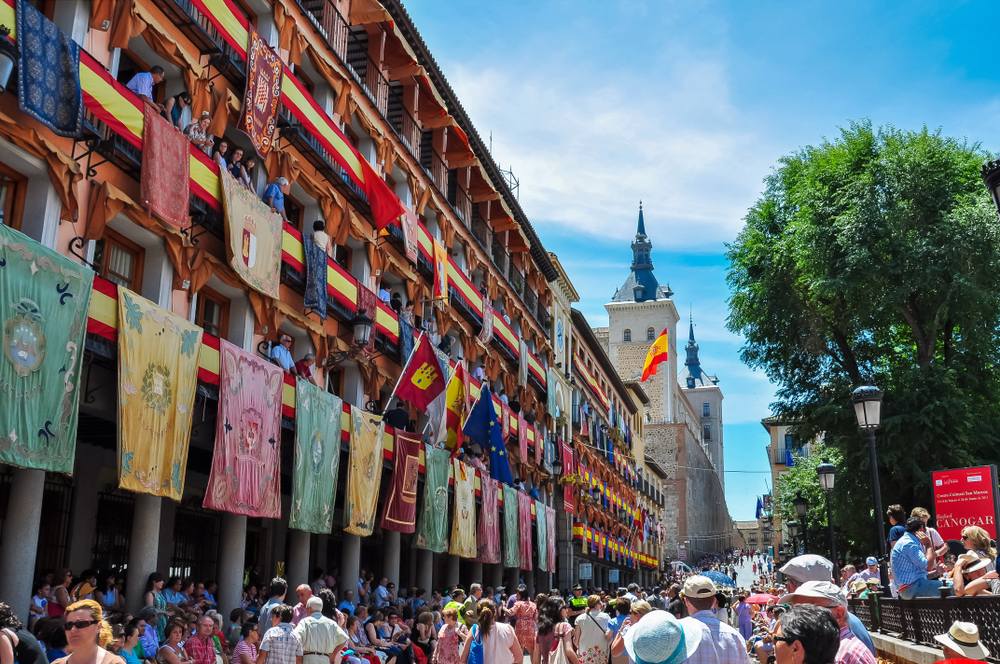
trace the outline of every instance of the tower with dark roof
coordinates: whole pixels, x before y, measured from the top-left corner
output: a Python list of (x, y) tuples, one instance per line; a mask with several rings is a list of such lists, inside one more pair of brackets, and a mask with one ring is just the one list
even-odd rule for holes
[(629, 275), (625, 282), (616, 292), (611, 301), (618, 302), (643, 302), (665, 298), (669, 298), (672, 294), (668, 286), (661, 286), (658, 281), (653, 271), (653, 266), (651, 258), (652, 244), (646, 234), (642, 204), (640, 200), (638, 218), (637, 231), (631, 246), (633, 257)]

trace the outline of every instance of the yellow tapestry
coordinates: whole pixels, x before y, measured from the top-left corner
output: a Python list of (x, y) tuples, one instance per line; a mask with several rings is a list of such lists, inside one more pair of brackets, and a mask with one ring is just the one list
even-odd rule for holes
[(463, 558), (475, 558), (478, 554), (478, 550), (476, 538), (476, 510), (474, 489), (475, 469), (454, 458), (453, 463), (455, 507), (451, 534), (450, 553)]
[(202, 335), (200, 328), (124, 288), (119, 288), (118, 304), (120, 325), (118, 340), (119, 364), (118, 429), (119, 451), (119, 487), (128, 490), (181, 500), (192, 424), (193, 406), (197, 384), (198, 356)]
[(246, 284), (265, 295), (277, 299), (279, 294), (282, 233), (282, 221), (280, 215), (271, 211), (253, 191), (244, 186), (226, 171), (221, 169), (220, 174), (226, 223), (227, 253), (231, 267)]
[(381, 416), (363, 410), (352, 406), (350, 416), (349, 462), (344, 516), (345, 532), (364, 537), (371, 535), (373, 531), (378, 493), (383, 469), (382, 448), (383, 425)]

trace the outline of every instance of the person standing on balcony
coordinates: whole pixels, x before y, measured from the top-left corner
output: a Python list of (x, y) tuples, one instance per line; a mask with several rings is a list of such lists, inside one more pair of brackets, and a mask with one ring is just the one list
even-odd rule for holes
[(273, 212), (277, 212), (281, 216), (283, 220), (287, 221), (284, 200), (290, 189), (290, 184), (287, 178), (280, 176), (267, 186), (262, 197), (263, 202), (269, 206)]
[(182, 130), (190, 124), (192, 119), (191, 97), (186, 90), (169, 98), (166, 103), (165, 107), (165, 111), (172, 124), (177, 128)]
[(130, 79), (126, 85), (128, 89), (140, 97), (159, 107), (162, 112), (165, 108), (156, 102), (153, 96), (153, 88), (165, 80), (165, 74), (163, 68), (159, 66), (154, 66), (147, 72), (138, 72)]
[(211, 154), (211, 151), (214, 145), (214, 140), (209, 132), (209, 128), (211, 121), (211, 117), (209, 111), (203, 111), (197, 122), (193, 122), (186, 128), (184, 133), (193, 144), (207, 154)]

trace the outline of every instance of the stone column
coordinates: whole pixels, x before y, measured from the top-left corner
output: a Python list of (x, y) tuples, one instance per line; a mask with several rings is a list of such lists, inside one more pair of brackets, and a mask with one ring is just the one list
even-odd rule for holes
[(128, 561), (129, 581), (127, 585), (127, 610), (138, 611), (143, 605), (143, 597), (146, 580), (149, 574), (157, 570), (160, 528), (161, 497), (145, 494), (136, 494), (134, 506), (132, 531), (130, 538)]
[(76, 471), (73, 486), (72, 509), (69, 527), (69, 542), (68, 565), (70, 569), (78, 571), (90, 567), (92, 563), (94, 541), (99, 499), (98, 488), (94, 482), (85, 481), (81, 478), (91, 476), (91, 466), (79, 463), (83, 460), (78, 457), (78, 467)]
[(469, 584), (475, 582), (485, 586), (485, 581), (483, 575), (483, 563), (474, 560), (470, 565), (470, 573)]
[(434, 581), (433, 577), (434, 567), (434, 556), (433, 552), (423, 549), (418, 549), (417, 578), (416, 585), (426, 591), (429, 597), (434, 588)]
[[(161, 501), (160, 520), (160, 538), (157, 562), (157, 569), (165, 575), (170, 566), (174, 553), (174, 541), (173, 534), (175, 530), (177, 514), (177, 503), (172, 500)], [(218, 576), (221, 563), (217, 562), (217, 570), (215, 575)]]
[(18, 469), (13, 472), (2, 541), (0, 545), (0, 598), (10, 602), (16, 614), (23, 622), (27, 623), (29, 602), (31, 597), (40, 525), (41, 511), (44, 491), (45, 471), (33, 469)]
[(499, 563), (494, 565), (490, 565), (490, 584), (495, 588), (504, 585), (503, 576), (503, 566)]
[(517, 568), (506, 568), (506, 584), (505, 584), (508, 594), (515, 592), (520, 582), (519, 577), (520, 570)]
[(220, 613), (227, 622), (232, 609), (239, 607), (241, 602), (245, 559), (247, 528), (247, 516), (226, 513), (222, 517), (220, 551), (220, 563), (218, 567), (218, 600)]
[(315, 566), (321, 568), (325, 573), (329, 573), (331, 569), (328, 569), (328, 555), (327, 553), (330, 536), (324, 534), (317, 536), (315, 558)]
[[(446, 584), (449, 588), (453, 587), (459, 584), (460, 580), (460, 559), (458, 556), (448, 555), (447, 561)], [(468, 592), (467, 587), (465, 592)]]
[(290, 540), (288, 556), (287, 577), (289, 588), (293, 589), (299, 585), (309, 582), (309, 567), (311, 540), (311, 533), (304, 531), (294, 529), (290, 530)]
[(360, 557), (361, 547), (360, 538), (356, 535), (344, 533), (342, 543), (339, 581), (340, 585), (340, 594), (342, 598), (344, 590), (351, 590), (356, 592), (358, 579), (360, 572)]
[(382, 575), (389, 579), (389, 581), (396, 584), (397, 592), (400, 588), (400, 568), (401, 546), (400, 533), (395, 531), (383, 530), (382, 534), (383, 556)]

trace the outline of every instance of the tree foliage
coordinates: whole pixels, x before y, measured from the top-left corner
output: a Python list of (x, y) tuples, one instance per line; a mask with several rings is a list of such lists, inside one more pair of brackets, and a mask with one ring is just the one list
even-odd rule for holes
[[(977, 146), (927, 130), (906, 131), (859, 122), (842, 130), (837, 138), (784, 157), (767, 181), (764, 193), (747, 214), (743, 231), (729, 248), (730, 329), (746, 338), (741, 357), (751, 367), (762, 369), (778, 386), (775, 415), (796, 423), (796, 436), (806, 440), (823, 431), (826, 443), (842, 453), (840, 511), (845, 514), (868, 514), (871, 504), (866, 442), (858, 433), (850, 403), (850, 390), (859, 384), (873, 383), (884, 389), (883, 426), (879, 433), (879, 459), (884, 503), (927, 504), (930, 495), (929, 470), (995, 460), (1000, 441), (1000, 399), (998, 325), (1000, 318), (1000, 235), (995, 211), (978, 173), (988, 155)], [(871, 520), (856, 518), (840, 526), (864, 549), (873, 546)]]
[[(821, 486), (817, 472), (818, 465), (824, 461), (828, 461), (838, 468), (843, 468), (843, 459), (839, 450), (817, 441), (810, 444), (809, 454), (805, 456), (794, 456), (794, 464), (786, 469), (775, 481), (773, 492), (774, 511), (780, 517), (781, 523), (786, 524), (790, 521), (798, 521), (801, 529), (802, 520), (795, 511), (794, 500), (800, 495), (809, 503), (805, 521), (809, 531), (810, 551), (828, 553), (827, 514), (827, 497)], [(834, 527), (841, 527), (840, 512), (834, 515)], [(832, 499), (836, 506), (839, 485), (835, 483)], [(839, 553), (844, 553), (842, 546)], [(843, 478), (838, 476), (838, 481)]]

